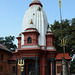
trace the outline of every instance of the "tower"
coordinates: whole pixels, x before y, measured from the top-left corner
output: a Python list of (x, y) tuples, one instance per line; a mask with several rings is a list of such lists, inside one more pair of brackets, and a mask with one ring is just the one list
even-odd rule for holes
[[(33, 28), (37, 29), (38, 33), (40, 33), (39, 37), (38, 38), (38, 45), (45, 46), (46, 46), (46, 40), (45, 42), (46, 39), (45, 34), (46, 36), (47, 27), (48, 23), (46, 15), (43, 9), (43, 6), (39, 0), (33, 0), (29, 6), (29, 7), (25, 13), (23, 20), (22, 28), (22, 32), (23, 32), (28, 28)], [(22, 41), (21, 41), (23, 46), (24, 42), (24, 40), (23, 42), (24, 38), (22, 34)], [(30, 24), (31, 22), (32, 19), (33, 24)], [(41, 41), (42, 41), (42, 42), (41, 43)]]
[[(25, 64), (24, 65), (24, 72), (22, 72), (23, 75), (27, 75), (31, 74), (36, 75), (55, 75), (55, 58), (56, 50), (53, 45), (54, 36), (49, 26), (46, 15), (43, 9), (43, 5), (41, 4), (40, 0), (32, 0), (31, 4), (30, 4), (28, 9), (26, 10), (23, 20), (22, 27), (22, 31), (18, 37), (17, 36), (18, 42), (18, 48), (15, 54), (15, 55), (17, 59), (21, 59), (24, 60)], [(17, 69), (19, 69), (18, 66)]]

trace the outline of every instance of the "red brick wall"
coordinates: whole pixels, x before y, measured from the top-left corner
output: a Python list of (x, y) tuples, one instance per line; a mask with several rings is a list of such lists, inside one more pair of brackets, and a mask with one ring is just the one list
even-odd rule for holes
[[(12, 67), (15, 66), (15, 61), (10, 61), (12, 62), (8, 61), (8, 60), (11, 54), (12, 53), (7, 52), (3, 50), (0, 50), (0, 67), (1, 65), (3, 70), (0, 71), (0, 75), (15, 75), (12, 71)], [(3, 54), (3, 60), (1, 60), (1, 54)]]
[[(35, 33), (26, 33), (28, 34), (24, 35), (24, 45), (38, 45), (38, 35)], [(32, 39), (32, 43), (27, 43), (28, 36), (29, 37), (33, 38)]]
[(46, 46), (48, 47), (53, 46), (53, 43), (54, 39), (52, 35), (46, 35)]
[[(6, 52), (2, 50), (0, 50), (0, 67), (1, 65), (3, 69), (4, 70), (0, 71), (0, 75), (4, 75), (9, 74), (8, 61), (7, 61), (9, 57), (9, 54)], [(1, 60), (1, 54), (3, 54), (3, 60)]]
[[(56, 63), (56, 75), (61, 74), (62, 66), (62, 61), (61, 60), (57, 60)], [(70, 72), (69, 67), (69, 61), (67, 59), (68, 63), (68, 69)], [(59, 74), (59, 72), (60, 72), (60, 73)]]
[(9, 61), (9, 66), (8, 64), (9, 70), (9, 75), (15, 75), (15, 73), (13, 73), (13, 66), (17, 66), (15, 65), (15, 61)]

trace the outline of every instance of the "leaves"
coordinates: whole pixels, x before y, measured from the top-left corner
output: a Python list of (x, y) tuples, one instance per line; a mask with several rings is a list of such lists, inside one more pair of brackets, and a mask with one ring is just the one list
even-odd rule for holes
[(66, 52), (67, 52), (71, 55), (73, 55), (75, 52), (75, 18), (71, 19), (73, 20), (68, 20), (66, 19), (62, 21), (62, 25), (61, 23), (58, 22), (60, 21), (55, 21), (53, 25), (51, 25), (51, 28), (56, 38), (55, 37), (54, 45), (59, 53), (63, 52), (63, 48), (61, 46), (61, 41), (60, 41), (62, 37), (66, 39), (67, 39), (66, 46)]
[(75, 73), (75, 60), (73, 60), (72, 62), (71, 60), (71, 65), (70, 69), (71, 73)]
[(9, 50), (14, 51), (16, 51), (14, 50), (18, 47), (14, 44), (14, 41), (15, 37), (13, 36), (7, 36), (4, 38), (5, 37), (0, 37), (0, 44), (1, 44), (7, 47)]

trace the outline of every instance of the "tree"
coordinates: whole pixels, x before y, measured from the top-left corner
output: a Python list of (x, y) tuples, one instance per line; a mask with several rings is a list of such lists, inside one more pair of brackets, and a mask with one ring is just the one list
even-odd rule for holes
[(12, 51), (16, 51), (14, 50), (18, 47), (14, 44), (14, 41), (15, 37), (13, 36), (7, 36), (4, 38), (5, 37), (0, 37), (0, 44), (5, 45), (3, 46), (7, 46), (5, 47)]
[(71, 65), (70, 69), (71, 73), (75, 73), (75, 60), (73, 60), (72, 62), (71, 60)]
[(62, 35), (64, 39), (65, 37), (66, 41), (66, 52), (67, 52), (71, 55), (73, 55), (75, 51), (75, 18), (71, 19), (73, 20), (68, 20), (66, 19), (61, 22), (63, 23), (59, 23), (59, 21), (55, 21), (53, 25), (51, 25), (51, 28), (55, 36), (55, 38), (54, 45), (59, 53), (63, 52), (63, 50), (61, 46), (61, 41)]

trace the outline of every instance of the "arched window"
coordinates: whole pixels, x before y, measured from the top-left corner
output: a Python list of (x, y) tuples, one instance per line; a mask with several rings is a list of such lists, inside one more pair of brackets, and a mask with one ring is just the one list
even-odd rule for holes
[(28, 36), (27, 43), (32, 43), (32, 39), (33, 38), (29, 37)]

